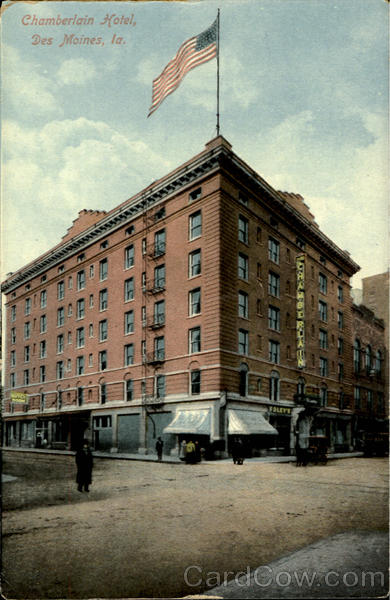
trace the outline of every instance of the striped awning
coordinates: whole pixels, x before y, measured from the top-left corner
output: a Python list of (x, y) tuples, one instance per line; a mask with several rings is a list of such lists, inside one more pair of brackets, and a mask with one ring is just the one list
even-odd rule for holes
[(228, 409), (228, 435), (242, 435), (265, 434), (277, 435), (278, 431), (265, 419), (261, 412), (257, 411), (244, 410), (240, 409)]
[(172, 421), (168, 426), (164, 428), (163, 433), (178, 434), (189, 434), (210, 435), (211, 426), (210, 411), (209, 409), (188, 409), (186, 410), (177, 410), (177, 411)]

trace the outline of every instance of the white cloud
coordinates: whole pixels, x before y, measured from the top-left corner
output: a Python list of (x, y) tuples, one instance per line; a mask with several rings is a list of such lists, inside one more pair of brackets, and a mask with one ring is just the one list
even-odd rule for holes
[(82, 58), (76, 58), (74, 59), (70, 59), (63, 61), (57, 72), (57, 78), (62, 85), (67, 85), (78, 84), (76, 85), (84, 84), (96, 77), (97, 72), (94, 64), (92, 61)]

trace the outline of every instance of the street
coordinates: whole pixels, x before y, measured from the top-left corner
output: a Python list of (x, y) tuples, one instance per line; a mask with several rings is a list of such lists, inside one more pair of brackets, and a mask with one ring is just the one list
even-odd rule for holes
[(192, 566), (192, 573), (237, 573), (258, 567), (335, 534), (356, 532), (386, 532), (388, 527), (388, 461), (384, 458), (354, 458), (330, 461), (326, 466), (296, 467), (294, 463), (262, 463), (247, 461), (242, 466), (225, 463), (191, 465), (104, 459), (95, 459), (91, 493), (81, 493), (76, 490), (74, 457), (3, 451), (3, 473), (17, 478), (3, 483), (3, 592), (7, 598), (97, 598), (177, 597), (202, 593), (211, 588), (203, 577), (186, 582), (185, 572)]

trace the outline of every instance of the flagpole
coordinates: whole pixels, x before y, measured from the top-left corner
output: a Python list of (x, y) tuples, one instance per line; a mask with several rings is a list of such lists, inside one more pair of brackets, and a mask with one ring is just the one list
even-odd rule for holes
[(219, 81), (220, 77), (219, 68), (219, 55), (220, 33), (220, 10), (218, 7), (217, 20), (217, 115), (216, 113), (217, 119), (217, 138), (220, 134), (220, 123), (219, 118), (220, 120), (219, 105), (219, 101), (220, 89), (219, 91), (220, 86)]

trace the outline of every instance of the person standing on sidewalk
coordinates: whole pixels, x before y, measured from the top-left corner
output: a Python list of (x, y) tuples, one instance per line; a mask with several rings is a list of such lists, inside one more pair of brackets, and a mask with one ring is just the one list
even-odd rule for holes
[(76, 481), (78, 485), (78, 491), (82, 492), (84, 487), (85, 492), (89, 492), (89, 486), (92, 482), (92, 474), (93, 462), (92, 453), (87, 440), (83, 440), (83, 446), (77, 450), (75, 459), (77, 467), (77, 472)]
[(162, 460), (163, 448), (164, 443), (161, 438), (162, 437), (158, 437), (158, 438), (155, 445), (159, 462)]

